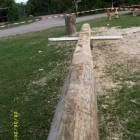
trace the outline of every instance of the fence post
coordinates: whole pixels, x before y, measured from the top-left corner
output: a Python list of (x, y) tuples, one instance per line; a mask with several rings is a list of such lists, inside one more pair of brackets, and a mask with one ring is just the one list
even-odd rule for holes
[(48, 140), (99, 140), (98, 128), (97, 109), (97, 101), (95, 89), (95, 78), (93, 72), (93, 63), (91, 50), (90, 45), (90, 40), (91, 30), (89, 24), (84, 24), (80, 33), (79, 39), (77, 43), (75, 51), (73, 57), (73, 59), (66, 78), (64, 84), (62, 91), (60, 100), (56, 109), (55, 114), (51, 128), (48, 138)]
[(133, 16), (140, 16), (140, 10), (134, 10), (133, 12)]
[(115, 10), (115, 18), (118, 19), (119, 17), (119, 13), (117, 7)]
[(107, 9), (107, 18), (108, 20), (112, 20), (111, 14), (109, 9)]
[(66, 33), (67, 35), (71, 35), (75, 33), (76, 31), (76, 16), (74, 15), (68, 15), (70, 16), (65, 16), (65, 21)]

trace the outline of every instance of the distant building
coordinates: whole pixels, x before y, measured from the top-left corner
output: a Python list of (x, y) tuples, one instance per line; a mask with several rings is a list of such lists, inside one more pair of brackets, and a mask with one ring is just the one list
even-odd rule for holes
[(1, 24), (5, 23), (9, 21), (8, 16), (9, 8), (7, 7), (3, 8), (0, 8), (0, 24)]

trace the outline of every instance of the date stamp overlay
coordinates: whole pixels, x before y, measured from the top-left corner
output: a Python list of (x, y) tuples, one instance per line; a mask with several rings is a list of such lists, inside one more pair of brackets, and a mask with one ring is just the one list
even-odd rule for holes
[(19, 115), (17, 111), (14, 111), (13, 117), (14, 117), (13, 127), (14, 131), (14, 140), (18, 140), (19, 139), (18, 134), (18, 119)]

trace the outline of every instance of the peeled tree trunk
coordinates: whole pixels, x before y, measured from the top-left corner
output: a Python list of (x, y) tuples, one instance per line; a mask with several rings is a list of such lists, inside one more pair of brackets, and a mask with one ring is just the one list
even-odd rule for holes
[(95, 78), (93, 72), (93, 63), (90, 45), (90, 40), (91, 30), (89, 24), (84, 24), (80, 33), (79, 39), (73, 56), (73, 59), (66, 78), (64, 84), (62, 91), (60, 100), (56, 109), (55, 114), (51, 128), (48, 138), (48, 140), (99, 140), (98, 130), (97, 109), (97, 101), (95, 89)]

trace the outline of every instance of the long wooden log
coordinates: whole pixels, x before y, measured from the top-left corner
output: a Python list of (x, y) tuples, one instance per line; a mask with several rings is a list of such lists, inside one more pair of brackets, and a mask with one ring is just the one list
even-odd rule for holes
[(93, 72), (93, 63), (90, 45), (90, 40), (91, 30), (89, 24), (84, 24), (80, 33), (80, 35), (73, 57), (72, 63), (71, 65), (63, 87), (60, 100), (57, 107), (51, 128), (48, 138), (48, 140), (99, 140), (98, 130), (97, 111), (97, 102), (95, 88), (95, 80)]

